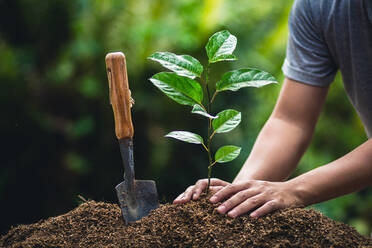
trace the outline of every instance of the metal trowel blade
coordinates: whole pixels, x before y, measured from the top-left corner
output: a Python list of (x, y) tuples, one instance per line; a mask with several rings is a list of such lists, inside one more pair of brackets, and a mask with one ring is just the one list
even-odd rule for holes
[(119, 184), (115, 187), (124, 219), (127, 224), (138, 220), (148, 215), (150, 211), (159, 207), (159, 204), (157, 196), (157, 192), (156, 188), (155, 181), (151, 180), (134, 180), (134, 186), (131, 192), (127, 187), (124, 181)]

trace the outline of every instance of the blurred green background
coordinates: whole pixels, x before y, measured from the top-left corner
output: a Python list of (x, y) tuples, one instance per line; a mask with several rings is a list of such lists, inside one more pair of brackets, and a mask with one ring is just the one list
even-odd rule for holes
[[(271, 72), (281, 83), (283, 79), (281, 68), (284, 59), (288, 32), (287, 21), (292, 1), (282, 0), (176, 0), (56, 0), (52, 1), (16, 0), (10, 1), (0, 0), (0, 103), (2, 115), (0, 125), (1, 141), (0, 172), (0, 234), (4, 233), (12, 225), (35, 222), (42, 218), (62, 214), (76, 207), (79, 201), (78, 195), (99, 201), (116, 202), (114, 186), (122, 180), (123, 169), (116, 139), (114, 133), (113, 116), (108, 97), (108, 88), (104, 59), (107, 52), (122, 51), (126, 54), (129, 78), (133, 97), (136, 102), (132, 110), (135, 133), (134, 141), (136, 173), (137, 178), (156, 180), (161, 202), (169, 202), (196, 180), (207, 175), (207, 154), (198, 146), (164, 138), (165, 134), (173, 130), (189, 130), (202, 134), (206, 133), (205, 118), (190, 114), (190, 108), (173, 102), (154, 87), (147, 79), (162, 70), (161, 66), (146, 59), (155, 51), (169, 51), (179, 54), (189, 54), (206, 63), (204, 46), (209, 36), (218, 30), (227, 29), (239, 39), (235, 53), (239, 61), (218, 63), (212, 67), (212, 81), (216, 81), (224, 71), (245, 67), (255, 67)], [(343, 89), (342, 80), (339, 75), (332, 86), (312, 143), (295, 174), (299, 174), (329, 162), (345, 154), (366, 140), (364, 130)], [(228, 135), (219, 135), (214, 144), (232, 144), (244, 147), (241, 154), (233, 163), (216, 165), (213, 176), (231, 181), (247, 157), (259, 131), (271, 113), (280, 89), (280, 85), (271, 85), (260, 89), (242, 89), (236, 93), (228, 92), (216, 98), (215, 110), (222, 110), (224, 105), (242, 111), (242, 124)], [(367, 235), (371, 232), (372, 220), (372, 188), (314, 206), (333, 219), (353, 225), (362, 234)]]

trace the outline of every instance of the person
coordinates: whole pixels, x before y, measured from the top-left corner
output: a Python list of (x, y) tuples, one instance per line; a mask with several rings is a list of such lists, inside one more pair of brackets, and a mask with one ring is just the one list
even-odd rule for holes
[[(289, 18), (289, 34), (286, 57), (282, 68), (285, 79), (274, 109), (271, 115), (260, 132), (248, 158), (232, 183), (217, 179), (211, 179), (211, 190), (214, 194), (209, 200), (213, 203), (221, 202), (216, 211), (234, 218), (247, 212), (252, 217), (259, 217), (277, 209), (311, 205), (366, 188), (372, 184), (372, 139), (369, 139), (344, 156), (336, 160), (289, 180), (288, 178), (295, 168), (310, 142), (330, 85), (339, 69), (342, 75), (346, 92), (352, 104), (356, 110), (365, 128), (368, 137), (372, 137), (372, 0), (295, 0)], [(175, 205), (198, 199), (207, 185), (207, 179), (201, 179), (174, 200)]]

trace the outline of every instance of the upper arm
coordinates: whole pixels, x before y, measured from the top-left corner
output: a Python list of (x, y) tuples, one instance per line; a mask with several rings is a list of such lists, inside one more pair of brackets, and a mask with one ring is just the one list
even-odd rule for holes
[(306, 84), (287, 78), (286, 78), (282, 87), (280, 94), (273, 112), (271, 118), (279, 119), (287, 123), (292, 124), (312, 134), (314, 128), (319, 116), (326, 98), (329, 87), (319, 87)]
[(303, 0), (295, 0), (291, 10), (288, 23), (289, 27), (289, 33), (287, 46), (286, 57), (282, 68), (285, 76), (292, 79), (308, 84), (316, 86), (328, 86), (333, 80), (337, 71), (337, 65), (330, 51), (324, 36), (324, 22), (321, 18), (321, 9), (318, 4), (314, 3), (319, 1)]
[(333, 59), (323, 36), (322, 25), (319, 6), (310, 0), (295, 0), (289, 18), (289, 34), (286, 58), (282, 69), (286, 78), (272, 116), (297, 126), (311, 134), (314, 128), (320, 113), (327, 94), (330, 83), (332, 82), (337, 71), (337, 66)]

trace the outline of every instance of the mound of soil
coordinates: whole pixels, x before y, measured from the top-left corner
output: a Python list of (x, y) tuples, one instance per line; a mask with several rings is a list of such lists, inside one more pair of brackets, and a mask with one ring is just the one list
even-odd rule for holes
[(50, 247), (271, 247), (372, 247), (372, 239), (361, 236), (358, 232), (348, 225), (334, 221), (314, 210), (296, 208), (276, 211), (266, 216), (256, 219), (252, 219), (247, 215), (233, 219), (218, 213), (214, 210), (217, 204), (213, 205), (205, 199), (180, 205), (163, 205), (141, 220), (126, 226), (122, 219), (120, 208), (115, 204), (90, 201), (63, 215), (47, 219), (31, 225), (20, 225), (11, 229), (8, 233), (0, 238), (0, 247), (23, 248)]

